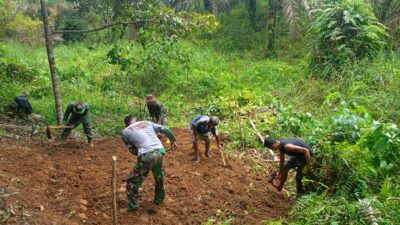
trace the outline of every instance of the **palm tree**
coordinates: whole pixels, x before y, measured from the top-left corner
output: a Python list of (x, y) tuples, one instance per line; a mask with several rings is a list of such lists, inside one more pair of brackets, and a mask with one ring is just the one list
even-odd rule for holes
[(370, 3), (373, 9), (375, 14), (380, 21), (382, 23), (387, 26), (390, 30), (390, 33), (394, 34), (399, 27), (400, 25), (400, 1), (398, 0), (369, 0)]
[(310, 6), (307, 0), (283, 0), (283, 5), (284, 13), (286, 17), (286, 19), (289, 25), (290, 31), (292, 35), (292, 37), (296, 39), (300, 37), (301, 31), (301, 10), (305, 10), (308, 13), (310, 10)]

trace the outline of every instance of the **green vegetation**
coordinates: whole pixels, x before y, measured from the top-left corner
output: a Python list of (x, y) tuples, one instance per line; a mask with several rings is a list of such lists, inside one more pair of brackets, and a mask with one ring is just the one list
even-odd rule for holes
[[(122, 118), (127, 114), (143, 115), (144, 95), (154, 92), (169, 109), (171, 126), (185, 127), (198, 114), (203, 113), (221, 116), (220, 131), (231, 134), (228, 149), (241, 151), (250, 148), (260, 148), (248, 123), (248, 119), (254, 120), (263, 134), (278, 137), (301, 137), (314, 147), (316, 154), (314, 164), (316, 179), (308, 184), (314, 192), (297, 200), (288, 220), (294, 224), (368, 224), (375, 219), (381, 224), (399, 224), (400, 201), (396, 200), (400, 193), (400, 131), (396, 124), (400, 122), (400, 81), (399, 23), (400, 7), (395, 1), (385, 0), (378, 6), (376, 1), (346, 0), (326, 0), (308, 1), (286, 0), (282, 4), (274, 0), (241, 2), (228, 1), (215, 10), (216, 5), (183, 2), (159, 4), (149, 1), (143, 5), (127, 6), (128, 1), (122, 1), (120, 7), (109, 1), (93, 6), (86, 1), (77, 1), (79, 7), (75, 9), (66, 1), (51, 1), (51, 21), (57, 29), (88, 29), (96, 27), (103, 22), (156, 19), (150, 23), (119, 26), (93, 33), (56, 36), (55, 54), (63, 106), (73, 100), (82, 99), (91, 105), (95, 136), (119, 135), (123, 125)], [(16, 9), (18, 1), (0, 0), (0, 35), (3, 39), (0, 43), (0, 108), (2, 112), (15, 96), (27, 90), (35, 112), (46, 116), (48, 125), (56, 123), (53, 95), (46, 52), (40, 32), (37, 28), (42, 26), (34, 4), (25, 2), (29, 6), (14, 15), (10, 12)], [(227, 217), (222, 210), (203, 224), (229, 224), (234, 218)], [(112, 12), (119, 9), (118, 15)]]

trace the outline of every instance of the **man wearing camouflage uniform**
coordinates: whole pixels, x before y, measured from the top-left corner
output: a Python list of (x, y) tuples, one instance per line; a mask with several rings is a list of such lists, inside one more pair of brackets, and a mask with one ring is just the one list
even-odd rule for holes
[(126, 127), (122, 133), (122, 140), (128, 148), (131, 153), (138, 156), (136, 164), (127, 178), (127, 196), (129, 204), (129, 211), (135, 211), (139, 209), (140, 199), (139, 189), (150, 171), (152, 171), (155, 182), (155, 192), (154, 203), (158, 205), (162, 204), (165, 197), (164, 185), (163, 181), (164, 173), (164, 165), (163, 161), (165, 150), (161, 142), (157, 137), (156, 132), (163, 132), (170, 140), (172, 149), (177, 148), (175, 143), (176, 139), (167, 127), (159, 125), (149, 121), (137, 121), (135, 117), (130, 115), (124, 118), (124, 122)]
[[(93, 142), (92, 144), (93, 137), (90, 119), (89, 116), (90, 109), (88, 105), (81, 101), (77, 101), (79, 102), (70, 102), (68, 105), (63, 118), (64, 118), (64, 125), (69, 126), (73, 126), (74, 128), (81, 124), (83, 125), (84, 131), (87, 137), (89, 145), (93, 148)], [(65, 128), (62, 133), (62, 138), (64, 139), (68, 137), (72, 129), (70, 128)]]
[(146, 96), (146, 102), (148, 110), (153, 122), (165, 126), (163, 125), (167, 125), (167, 110), (163, 104), (159, 101), (158, 102), (154, 96), (154, 95), (151, 94)]

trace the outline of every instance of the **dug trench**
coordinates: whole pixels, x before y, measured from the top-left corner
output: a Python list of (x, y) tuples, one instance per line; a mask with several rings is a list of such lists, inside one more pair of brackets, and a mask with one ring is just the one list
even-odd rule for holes
[[(261, 174), (255, 175), (249, 172), (250, 164), (237, 157), (227, 157), (227, 167), (223, 167), (219, 152), (214, 146), (211, 152), (213, 157), (207, 158), (202, 154), (200, 163), (193, 163), (193, 152), (188, 131), (183, 129), (172, 129), (178, 140), (178, 149), (167, 151), (165, 159), (166, 174), (165, 179), (166, 198), (163, 206), (158, 206), (153, 203), (154, 189), (154, 180), (150, 172), (141, 189), (142, 199), (141, 209), (136, 213), (129, 212), (125, 192), (125, 179), (135, 163), (136, 157), (130, 154), (119, 138), (96, 140), (94, 148), (89, 148), (84, 142), (69, 140), (64, 143), (49, 143), (45, 141), (26, 141), (4, 140), (0, 142), (0, 186), (2, 197), (0, 201), (0, 209), (3, 214), (3, 224), (112, 224), (111, 157), (117, 155), (117, 188), (118, 220), (119, 224), (200, 224), (210, 218), (222, 220), (233, 217), (233, 224), (260, 224), (265, 221), (286, 217), (292, 203), (289, 198), (277, 192), (267, 184), (265, 175)], [(205, 145), (200, 145), (203, 154)]]

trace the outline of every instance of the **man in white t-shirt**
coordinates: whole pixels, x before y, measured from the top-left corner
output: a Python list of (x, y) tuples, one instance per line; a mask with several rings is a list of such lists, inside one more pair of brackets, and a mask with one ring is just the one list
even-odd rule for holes
[(127, 195), (129, 203), (129, 210), (134, 211), (139, 210), (140, 198), (139, 189), (150, 171), (153, 173), (155, 181), (155, 195), (154, 200), (155, 204), (161, 205), (165, 197), (164, 184), (163, 185), (164, 170), (163, 159), (165, 152), (165, 150), (161, 142), (157, 137), (156, 132), (163, 132), (170, 140), (172, 149), (176, 148), (176, 139), (169, 129), (165, 126), (162, 126), (149, 121), (137, 121), (136, 117), (131, 115), (126, 117), (124, 121), (126, 127), (122, 133), (122, 140), (128, 148), (131, 153), (138, 156), (136, 164), (127, 178)]

